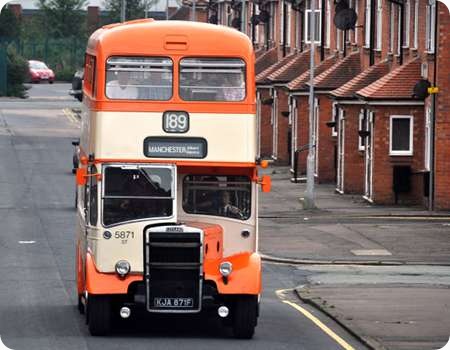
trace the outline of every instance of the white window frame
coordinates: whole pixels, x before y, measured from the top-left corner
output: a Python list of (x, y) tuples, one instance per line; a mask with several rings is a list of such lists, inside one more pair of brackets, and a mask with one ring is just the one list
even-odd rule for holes
[(395, 24), (394, 7), (394, 3), (390, 3), (390, 22), (389, 41), (389, 53), (393, 53), (394, 51), (394, 42)]
[(327, 0), (326, 7), (326, 39), (325, 46), (326, 48), (330, 48), (331, 36), (331, 0)]
[(424, 166), (425, 170), (430, 171), (431, 167), (431, 111), (430, 107), (427, 107), (425, 113), (425, 132), (424, 130), (425, 135), (424, 156)]
[(366, 0), (365, 13), (365, 20), (364, 31), (365, 29), (364, 36), (364, 45), (366, 48), (370, 47), (370, 43), (371, 23), (371, 0)]
[(426, 51), (429, 53), (434, 53), (435, 39), (436, 41), (435, 34), (435, 20), (436, 22), (435, 13), (436, 0), (429, 0), (426, 9)]
[(354, 34), (354, 39), (356, 44), (358, 44), (359, 35), (358, 37), (359, 27), (358, 29), (359, 25), (359, 0), (355, 0), (354, 3), (354, 8), (357, 15), (357, 21), (355, 25)]
[(417, 49), (418, 47), (418, 35), (419, 17), (419, 0), (415, 0), (414, 20), (414, 38), (413, 43), (414, 49)]
[[(392, 156), (412, 156), (413, 154), (413, 143), (414, 135), (413, 137), (414, 123), (414, 119), (412, 115), (391, 115), (390, 118), (390, 128), (389, 132), (390, 136), (389, 141), (389, 155)], [(395, 119), (409, 119), (410, 121), (410, 131), (409, 136), (410, 134), (409, 145), (409, 150), (394, 150), (392, 149), (393, 133), (393, 120)]]
[(332, 105), (332, 113), (331, 120), (336, 123), (334, 124), (336, 125), (331, 128), (331, 137), (332, 135), (334, 137), (338, 135), (337, 128), (338, 123), (337, 102), (333, 102)]
[[(310, 30), (309, 21), (308, 17), (309, 18), (308, 14), (312, 12), (312, 10), (311, 9), (307, 9), (306, 11), (305, 9), (305, 43), (310, 44), (311, 42), (312, 41), (308, 40), (308, 35)], [(321, 13), (321, 9), (316, 7), (315, 12), (319, 14), (319, 24), (318, 28), (321, 28), (322, 24)], [(317, 44), (320, 44), (321, 40), (321, 31), (320, 29), (318, 33), (316, 33), (316, 36), (318, 36), (318, 40), (313, 41)]]
[(292, 40), (291, 39), (291, 34), (292, 30), (291, 29), (291, 22), (292, 10), (291, 5), (290, 3), (286, 3), (286, 26), (287, 33), (286, 34), (286, 41), (285, 45), (290, 48)]
[(402, 35), (401, 29), (401, 25), (400, 20), (402, 16), (401, 15), (401, 6), (397, 6), (397, 49), (396, 54), (399, 55), (400, 55), (401, 51), (401, 40), (403, 33)]
[(284, 35), (284, 17), (285, 1), (280, 1), (279, 4), (279, 8), (280, 14), (279, 18), (280, 22), (280, 28), (279, 26), (280, 34), (279, 41), (280, 47), (283, 43)]
[(383, 9), (383, 0), (377, 0), (377, 10), (376, 17), (377, 15), (376, 22), (377, 27), (376, 30), (376, 50), (381, 51), (382, 49), (382, 34), (383, 34), (382, 30), (383, 16), (382, 17)]
[[(365, 120), (365, 110), (363, 109), (362, 108), (359, 114), (359, 126), (358, 131), (360, 131), (365, 130), (366, 126), (364, 122)], [(365, 138), (362, 137), (358, 135), (358, 150), (361, 151), (365, 151)]]
[(404, 3), (405, 9), (404, 13), (405, 19), (404, 38), (403, 48), (409, 48), (410, 46), (410, 29), (411, 20), (410, 22), (411, 10), (411, 0), (405, 0), (405, 5)]

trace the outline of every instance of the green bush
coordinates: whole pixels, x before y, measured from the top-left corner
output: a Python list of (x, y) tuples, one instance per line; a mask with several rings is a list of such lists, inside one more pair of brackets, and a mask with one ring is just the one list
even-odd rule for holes
[(15, 48), (10, 45), (7, 49), (7, 96), (13, 96), (23, 98), (27, 98), (26, 88), (24, 84), (28, 77), (29, 71), (28, 61), (18, 54)]
[(57, 69), (55, 71), (55, 80), (60, 81), (62, 81), (71, 82), (76, 69), (72, 67), (63, 67), (65, 68)]

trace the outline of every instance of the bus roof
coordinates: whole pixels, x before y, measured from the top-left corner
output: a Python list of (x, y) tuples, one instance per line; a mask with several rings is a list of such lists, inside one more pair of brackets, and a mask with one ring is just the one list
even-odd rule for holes
[(180, 21), (156, 21), (151, 18), (132, 21), (104, 26), (93, 33), (88, 42), (88, 53), (104, 59), (116, 55), (178, 55), (188, 56), (192, 55), (211, 56), (241, 57), (247, 61), (253, 59), (253, 50), (251, 42), (247, 36), (236, 30), (223, 26), (196, 22)]

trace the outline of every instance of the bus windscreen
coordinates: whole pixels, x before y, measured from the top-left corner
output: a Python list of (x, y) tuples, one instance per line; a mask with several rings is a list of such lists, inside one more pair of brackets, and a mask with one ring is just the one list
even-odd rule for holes
[(186, 58), (181, 60), (180, 65), (180, 82), (179, 93), (181, 98), (186, 101), (240, 101), (244, 100), (246, 94), (245, 81), (245, 64), (243, 60), (232, 58)]
[(105, 226), (116, 224), (123, 222), (152, 218), (172, 217), (174, 197), (173, 188), (173, 170), (170, 168), (115, 166), (109, 166), (105, 168), (105, 175), (103, 201), (103, 222)]

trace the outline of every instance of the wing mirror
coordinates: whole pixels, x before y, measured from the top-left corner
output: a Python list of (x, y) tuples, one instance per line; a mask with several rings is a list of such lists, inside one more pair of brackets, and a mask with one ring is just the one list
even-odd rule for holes
[(82, 186), (86, 185), (87, 181), (87, 169), (82, 167), (80, 167), (76, 169), (76, 182), (78, 186)]

